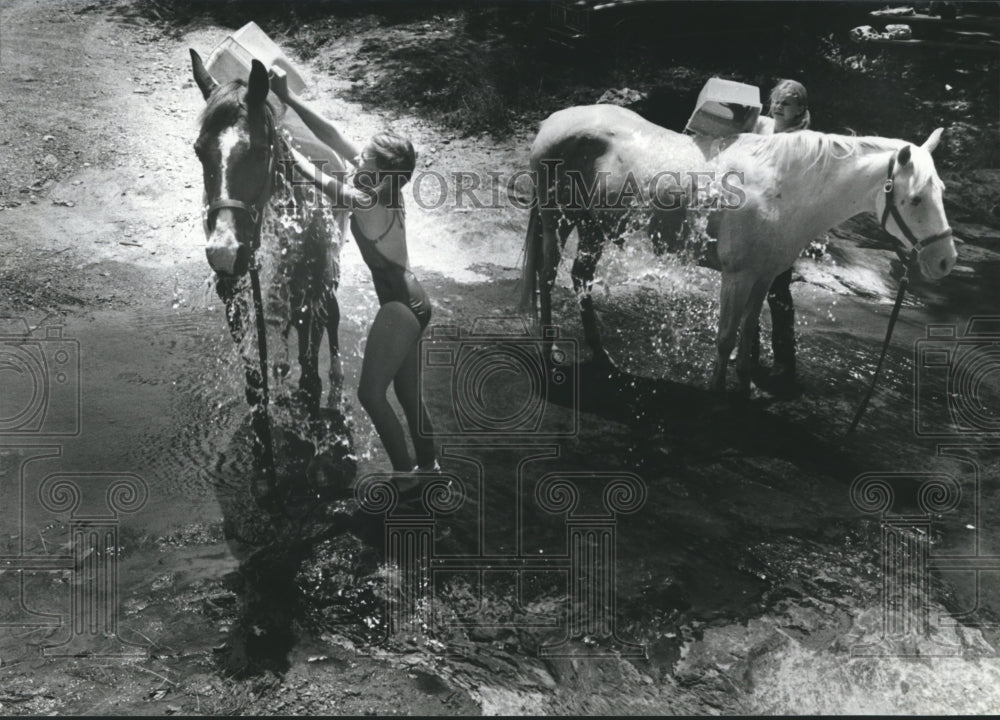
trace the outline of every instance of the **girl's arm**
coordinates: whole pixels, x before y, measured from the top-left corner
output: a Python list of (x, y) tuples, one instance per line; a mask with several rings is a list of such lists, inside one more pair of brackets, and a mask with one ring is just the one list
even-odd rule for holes
[(346, 185), (342, 180), (324, 173), (316, 165), (294, 148), (290, 148), (297, 169), (311, 182), (324, 192), (338, 208), (358, 208), (367, 209), (372, 207), (376, 201), (377, 194), (374, 190), (362, 191)]
[(330, 147), (338, 154), (353, 164), (360, 151), (355, 145), (341, 134), (338, 128), (318, 113), (308, 104), (287, 88), (287, 77), (282, 73), (272, 73), (271, 80), (271, 90), (283, 101), (296, 112), (311, 132), (320, 140)]

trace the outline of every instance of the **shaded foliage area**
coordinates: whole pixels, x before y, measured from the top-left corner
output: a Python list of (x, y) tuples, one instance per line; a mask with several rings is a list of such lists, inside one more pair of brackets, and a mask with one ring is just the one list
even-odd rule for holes
[[(848, 40), (849, 29), (866, 22), (873, 5), (857, 3), (672, 2), (639, 4), (564, 19), (551, 9), (560, 3), (506, 2), (469, 5), (456, 2), (349, 2), (342, 0), (263, 2), (256, 0), (157, 0), (133, 4), (129, 10), (178, 30), (206, 21), (235, 28), (253, 19), (303, 60), (313, 58), (333, 41), (381, 26), (386, 34), (371, 36), (359, 46), (346, 73), (354, 83), (346, 99), (421, 115), (464, 134), (489, 133), (503, 137), (523, 125), (530, 128), (551, 112), (567, 105), (593, 103), (609, 88), (629, 87), (646, 95), (635, 109), (661, 125), (682, 130), (705, 79), (716, 74), (760, 86), (763, 96), (779, 77), (796, 77), (809, 88), (814, 129), (833, 132), (886, 135), (921, 140), (937, 125), (950, 130), (939, 158), (942, 167), (971, 168), (1000, 166), (1000, 93), (996, 79), (1000, 64), (995, 56), (964, 50), (865, 47)], [(585, 31), (582, 40), (565, 41), (575, 28)], [(329, 72), (345, 72), (344, 62), (330, 63)]]

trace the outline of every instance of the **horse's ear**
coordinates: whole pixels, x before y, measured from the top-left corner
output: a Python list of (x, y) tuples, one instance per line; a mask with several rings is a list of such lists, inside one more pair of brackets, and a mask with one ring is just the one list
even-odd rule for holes
[(911, 156), (911, 145), (907, 144), (899, 151), (898, 158), (898, 164), (901, 168), (910, 162)]
[(201, 57), (194, 49), (190, 49), (194, 79), (206, 100), (218, 85), (217, 81), (211, 76), (205, 67)]
[(939, 127), (931, 133), (931, 134), (922, 146), (929, 154), (934, 151), (938, 145), (944, 129)]
[(248, 106), (256, 106), (262, 104), (266, 98), (269, 91), (269, 80), (267, 71), (262, 63), (254, 58), (252, 64), (246, 96), (246, 101)]

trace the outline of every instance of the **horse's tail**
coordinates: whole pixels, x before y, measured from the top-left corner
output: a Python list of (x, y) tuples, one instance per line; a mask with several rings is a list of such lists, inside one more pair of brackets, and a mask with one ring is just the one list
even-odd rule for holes
[(522, 290), (519, 305), (519, 313), (530, 318), (534, 322), (538, 322), (537, 279), (542, 251), (542, 241), (543, 235), (538, 203), (536, 199), (531, 208), (524, 247), (524, 261), (522, 269)]

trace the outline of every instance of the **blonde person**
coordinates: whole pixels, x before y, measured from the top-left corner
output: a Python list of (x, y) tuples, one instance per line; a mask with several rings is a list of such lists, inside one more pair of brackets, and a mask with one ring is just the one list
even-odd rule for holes
[[(792, 267), (776, 276), (769, 290), (767, 299), (772, 321), (772, 349), (774, 361), (770, 374), (771, 381), (788, 384), (794, 380), (796, 368), (795, 351), (795, 313), (790, 288)], [(803, 85), (793, 80), (785, 79), (779, 81), (771, 92), (769, 100), (769, 118), (763, 118), (757, 127), (757, 131), (766, 134), (808, 129), (810, 122), (807, 93)], [(759, 361), (760, 347), (760, 330), (758, 324), (753, 353), (755, 364)]]
[[(380, 133), (361, 149), (343, 136), (337, 128), (289, 90), (283, 77), (272, 77), (271, 90), (299, 115), (313, 134), (356, 167), (351, 183), (325, 174), (309, 160), (293, 150), (297, 167), (339, 207), (351, 208), (351, 229), (374, 283), (380, 306), (367, 336), (357, 398), (370, 416), (395, 472), (438, 470), (430, 419), (420, 394), (418, 352), (420, 339), (431, 317), (431, 306), (428, 297), (409, 267), (404, 206), (400, 188), (411, 178), (417, 157), (410, 141), (392, 132)], [(416, 466), (412, 463), (403, 427), (386, 397), (390, 383), (405, 414), (415, 452)]]

